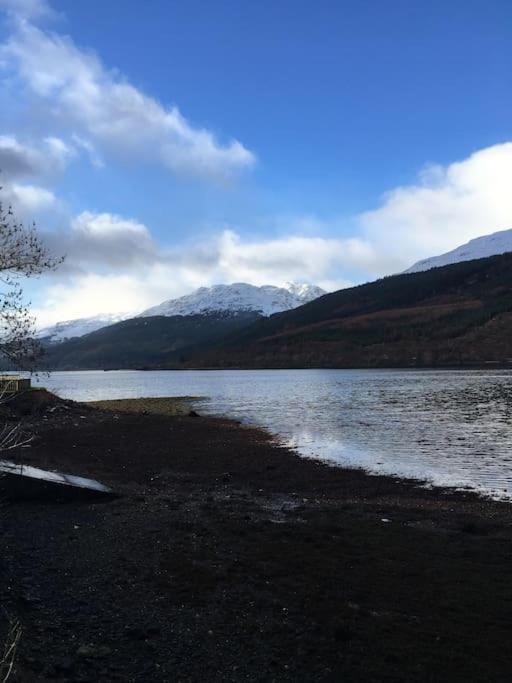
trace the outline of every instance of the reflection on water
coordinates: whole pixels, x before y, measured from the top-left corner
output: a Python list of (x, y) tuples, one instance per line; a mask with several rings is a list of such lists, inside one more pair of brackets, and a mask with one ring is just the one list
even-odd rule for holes
[(86, 400), (149, 396), (194, 395), (211, 397), (201, 405), (203, 413), (222, 414), (263, 426), (278, 434), (303, 455), (322, 458), (343, 465), (361, 466), (371, 471), (428, 479), (434, 483), (471, 487), (499, 497), (512, 497), (512, 371), (278, 370), (252, 371), (88, 372), (55, 373), (49, 378), (41, 378), (40, 382), (68, 399)]

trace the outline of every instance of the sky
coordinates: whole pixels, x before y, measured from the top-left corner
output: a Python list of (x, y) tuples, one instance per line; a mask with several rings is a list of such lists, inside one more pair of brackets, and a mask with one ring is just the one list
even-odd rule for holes
[(512, 4), (507, 0), (436, 0), (413, 2), (402, 0), (259, 0), (144, 0), (0, 0), (0, 197), (25, 223), (33, 222), (52, 253), (67, 257), (56, 271), (24, 285), (40, 325), (99, 314), (138, 311), (206, 285), (235, 282), (282, 285), (288, 281), (310, 282), (334, 290), (403, 270), (419, 259), (442, 253), (474, 237), (512, 227), (512, 89)]

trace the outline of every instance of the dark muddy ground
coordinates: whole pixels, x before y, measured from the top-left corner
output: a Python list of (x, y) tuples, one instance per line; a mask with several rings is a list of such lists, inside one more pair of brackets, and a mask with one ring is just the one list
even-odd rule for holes
[(512, 581), (512, 506), (482, 500), (470, 494), (424, 489), (411, 482), (338, 469), (301, 459), (261, 431), (210, 418), (151, 414), (149, 405), (137, 404), (146, 414), (105, 410), (39, 396), (37, 410), (26, 407), (25, 421), (39, 433), (33, 444), (10, 457), (32, 464), (99, 479), (121, 495), (106, 503), (23, 503), (4, 505), (1, 514), (0, 596), (5, 613), (19, 618), (23, 629), (13, 681), (215, 681), (510, 681), (512, 677)]

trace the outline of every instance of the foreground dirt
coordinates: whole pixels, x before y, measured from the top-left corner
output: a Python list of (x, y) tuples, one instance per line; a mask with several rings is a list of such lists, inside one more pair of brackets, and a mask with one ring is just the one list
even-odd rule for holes
[(23, 627), (14, 681), (107, 681), (510, 681), (512, 676), (511, 621), (512, 507), (465, 494), (423, 489), (410, 482), (332, 468), (298, 457), (262, 432), (227, 421), (183, 415), (158, 415), (139, 405), (146, 414), (41, 400), (37, 415), (26, 413), (27, 424), (38, 429), (38, 440), (14, 455), (19, 461), (99, 479), (121, 495), (110, 503), (21, 503), (5, 506), (1, 513), (0, 597), (6, 613), (18, 617)]

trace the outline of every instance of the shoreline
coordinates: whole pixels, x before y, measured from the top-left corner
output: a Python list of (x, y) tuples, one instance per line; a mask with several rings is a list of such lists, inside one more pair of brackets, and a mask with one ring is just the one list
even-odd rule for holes
[(496, 370), (512, 370), (512, 362), (498, 361), (483, 361), (475, 364), (417, 365), (377, 365), (373, 366), (363, 365), (353, 365), (341, 366), (337, 365), (293, 366), (286, 365), (238, 366), (190, 366), (162, 367), (129, 367), (107, 368), (41, 368), (37, 372), (48, 372), (52, 374), (59, 372), (120, 372), (124, 371), (137, 372), (152, 372), (223, 371), (255, 371), (262, 370), (266, 371), (273, 370), (281, 371), (312, 370), (337, 370), (376, 371), (380, 370), (385, 371), (409, 370), (414, 371), (445, 371)]
[(299, 456), (262, 430), (228, 420), (190, 415), (190, 403), (179, 414), (153, 414), (147, 404), (138, 406), (143, 412), (122, 412), (118, 403), (109, 410), (57, 399), (28, 420), (40, 433), (34, 445), (15, 454), (19, 461), (100, 480), (120, 494), (116, 500), (104, 503), (58, 504), (21, 503), (3, 508), (4, 553), (0, 565), (2, 605), (20, 620), (25, 631), (19, 647), (17, 680), (192, 681), (200, 680), (353, 681), (507, 680), (512, 672), (512, 655), (504, 650), (512, 592), (507, 579), (512, 548), (512, 505), (465, 491), (420, 487), (420, 482), (341, 468)]
[[(254, 429), (264, 434), (279, 447), (287, 449), (301, 459), (307, 460), (325, 466), (355, 472), (359, 472), (372, 477), (383, 477), (429, 490), (437, 491), (440, 495), (444, 493), (452, 496), (457, 493), (473, 495), (480, 499), (512, 505), (512, 493), (509, 497), (493, 495), (490, 491), (481, 490), (467, 484), (443, 484), (437, 483), (432, 479), (404, 475), (397, 473), (389, 473), (378, 469), (372, 470), (362, 465), (344, 465), (333, 459), (322, 458), (300, 452), (298, 447), (288, 446), (281, 435), (255, 423), (247, 422), (219, 414), (211, 413), (207, 418), (224, 422), (232, 422), (242, 428)], [(146, 414), (150, 413), (169, 416), (188, 415), (191, 410), (195, 413), (201, 410), (200, 402), (208, 398), (204, 396), (177, 396), (175, 397), (146, 397), (122, 399), (110, 399), (90, 401), (82, 401), (83, 404), (108, 410), (116, 410)]]
[[(485, 501), (494, 502), (512, 505), (512, 498), (494, 497), (488, 492), (464, 485), (437, 484), (433, 480), (380, 471), (373, 471), (363, 466), (345, 466), (336, 461), (308, 455), (299, 452), (298, 448), (286, 444), (281, 436), (262, 426), (218, 414), (209, 414), (206, 418), (221, 423), (231, 423), (242, 429), (253, 430), (260, 433), (278, 448), (282, 448), (296, 455), (299, 459), (317, 463), (323, 467), (338, 469), (348, 472), (358, 472), (370, 477), (382, 477), (400, 484), (436, 492), (440, 495), (448, 495), (452, 497), (461, 494), (465, 498), (469, 495)], [(122, 399), (110, 399), (79, 402), (85, 405), (116, 412), (151, 414), (171, 416), (188, 415), (192, 412), (198, 417), (201, 407), (198, 403), (208, 397), (196, 396), (178, 396), (176, 397), (146, 397)]]

